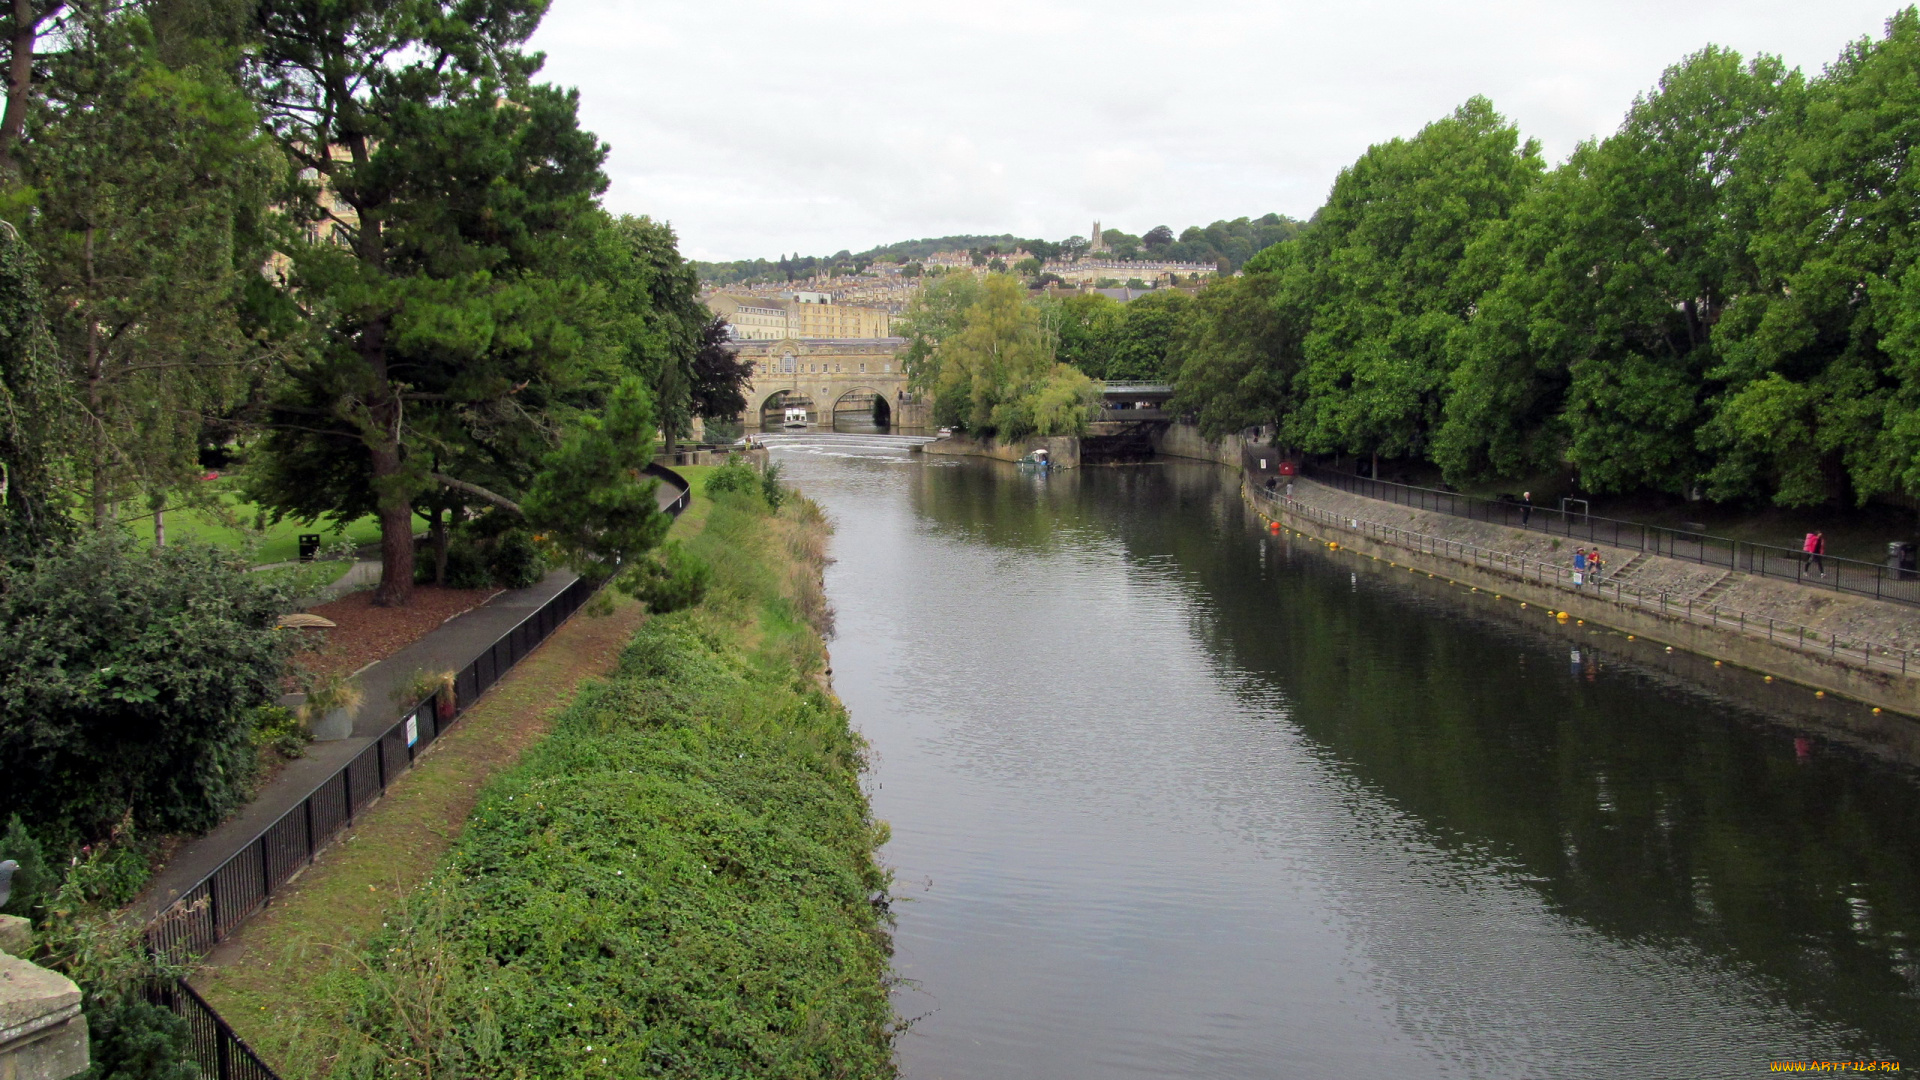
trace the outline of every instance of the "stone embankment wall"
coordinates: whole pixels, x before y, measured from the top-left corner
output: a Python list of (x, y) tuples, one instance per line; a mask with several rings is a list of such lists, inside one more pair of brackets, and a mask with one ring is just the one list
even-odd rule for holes
[(918, 447), (921, 452), (938, 455), (977, 456), (1012, 462), (1019, 461), (1035, 450), (1044, 448), (1056, 468), (1074, 468), (1080, 466), (1080, 445), (1078, 439), (1070, 436), (1043, 437), (1007, 442), (991, 439), (984, 440), (957, 434)]
[(1224, 436), (1217, 440), (1209, 440), (1202, 436), (1197, 426), (1186, 422), (1175, 422), (1166, 426), (1155, 440), (1154, 449), (1161, 456), (1211, 461), (1237, 468), (1256, 468), (1254, 462), (1247, 459), (1265, 456), (1277, 462), (1279, 451), (1275, 448), (1236, 434)]
[[(1630, 581), (1573, 589), (1564, 580), (1575, 543), (1537, 533), (1385, 503), (1299, 480), (1290, 499), (1269, 500), (1256, 491), (1250, 496), (1266, 516), (1298, 531), (1337, 542), (1358, 554), (1382, 558), (1581, 619), (1911, 715), (1920, 715), (1920, 668), (1910, 663), (1904, 673), (1898, 652), (1920, 646), (1920, 609), (1737, 573), (1650, 555), (1628, 569), (1633, 552), (1606, 552), (1612, 574), (1626, 570)], [(1710, 604), (1701, 594), (1718, 588)]]

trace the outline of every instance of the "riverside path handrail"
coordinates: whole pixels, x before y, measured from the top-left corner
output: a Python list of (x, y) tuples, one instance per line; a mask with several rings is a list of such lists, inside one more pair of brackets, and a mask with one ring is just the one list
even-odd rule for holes
[(1305, 463), (1301, 474), (1321, 484), (1362, 496), (1429, 511), (1649, 553), (1769, 577), (1793, 580), (1800, 584), (1912, 605), (1920, 605), (1920, 573), (1836, 556), (1822, 556), (1827, 576), (1811, 574), (1805, 553), (1790, 548), (1736, 540), (1705, 533), (1608, 518), (1546, 506), (1533, 506), (1529, 513), (1519, 504), (1373, 479)]
[[(360, 753), (188, 890), (148, 927), (145, 937), (149, 950), (182, 964), (221, 941), (259, 910), (393, 782), (488, 689), (589, 600), (604, 581), (577, 578), (506, 632), (455, 675), (453, 697), (444, 704), (437, 694), (419, 701)], [(156, 987), (150, 997), (187, 1021), (193, 1032), (192, 1045), (201, 1070), (217, 1080), (280, 1080), (183, 979)], [(676, 518), (690, 502), (690, 482), (670, 468), (652, 463), (645, 472), (660, 478), (675, 493), (659, 507)]]
[[(1869, 639), (1842, 641), (1829, 633), (1825, 638), (1811, 627), (1719, 605), (1696, 605), (1691, 597), (1680, 600), (1665, 592), (1644, 592), (1614, 581), (1611, 587), (1615, 603), (1768, 641), (1812, 655), (1858, 662), (1868, 669), (1907, 674), (1914, 663), (1913, 649)], [(1474, 566), (1587, 596), (1607, 599), (1608, 583), (1573, 585), (1571, 570), (1564, 566), (1329, 511), (1249, 484), (1245, 488), (1270, 505), (1318, 521), (1427, 554), (1469, 563)]]

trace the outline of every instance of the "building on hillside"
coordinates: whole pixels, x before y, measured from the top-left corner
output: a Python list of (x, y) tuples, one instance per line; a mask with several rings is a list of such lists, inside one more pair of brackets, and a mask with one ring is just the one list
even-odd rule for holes
[(1179, 284), (1192, 284), (1218, 274), (1218, 266), (1211, 264), (1145, 260), (1127, 260), (1083, 258), (1073, 262), (1056, 260), (1045, 263), (1044, 272), (1057, 275), (1064, 281), (1073, 284), (1087, 284), (1109, 279), (1124, 282), (1136, 278), (1149, 283), (1163, 281)]
[(704, 298), (708, 309), (726, 321), (737, 340), (776, 340), (785, 338), (872, 339), (890, 336), (892, 312), (883, 307), (834, 303), (831, 293), (808, 291), (779, 297), (749, 296), (715, 293)]

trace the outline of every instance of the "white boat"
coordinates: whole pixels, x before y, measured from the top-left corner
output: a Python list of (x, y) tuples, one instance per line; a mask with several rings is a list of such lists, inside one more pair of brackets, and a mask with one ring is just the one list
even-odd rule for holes
[(808, 411), (804, 408), (787, 408), (784, 412), (783, 428), (804, 428), (808, 426)]

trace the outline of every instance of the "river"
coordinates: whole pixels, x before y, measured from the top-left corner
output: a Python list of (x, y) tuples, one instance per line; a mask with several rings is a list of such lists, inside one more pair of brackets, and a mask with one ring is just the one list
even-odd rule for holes
[(1920, 776), (1910, 764), (1866, 752), (1742, 694), (1677, 676), (1605, 632), (1555, 628), (1525, 612), (1258, 526), (1227, 468), (1176, 462), (1031, 475), (999, 463), (913, 454), (869, 439), (821, 436), (776, 450), (792, 481), (825, 507), (836, 527), (826, 588), (837, 611), (833, 684), (872, 747), (871, 797), (893, 834), (882, 856), (894, 873), (900, 1060), (907, 1079), (1193, 1077), (1749, 1077), (1776, 1059), (1896, 1059), (1920, 1067)]

